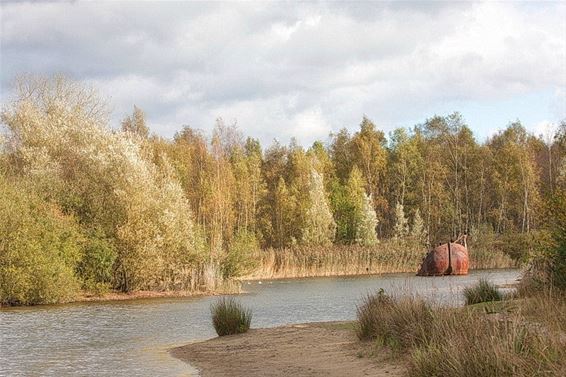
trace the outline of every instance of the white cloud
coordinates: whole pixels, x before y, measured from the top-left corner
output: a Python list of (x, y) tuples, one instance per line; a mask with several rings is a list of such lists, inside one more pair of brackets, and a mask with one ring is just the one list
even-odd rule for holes
[(96, 85), (112, 103), (115, 122), (131, 111), (134, 103), (145, 110), (155, 131), (170, 136), (184, 124), (209, 130), (218, 116), (229, 122), (236, 118), (241, 129), (265, 142), (275, 138), (286, 141), (295, 134), (304, 144), (345, 126), (355, 128), (365, 113), (386, 130), (422, 116), (443, 102), (501, 100), (525, 94), (546, 91), (556, 92), (556, 103), (549, 104), (558, 120), (566, 114), (566, 3), (533, 4), (494, 2), (470, 3), (284, 3), (236, 3), (60, 2), (56, 3), (1, 3), (1, 92), (6, 93), (10, 81), (15, 74), (26, 72), (47, 74), (61, 72)]

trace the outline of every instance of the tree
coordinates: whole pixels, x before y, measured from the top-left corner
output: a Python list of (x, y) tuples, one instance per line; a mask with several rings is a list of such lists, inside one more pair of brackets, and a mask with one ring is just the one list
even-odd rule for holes
[(294, 217), (296, 205), (295, 198), (290, 194), (284, 179), (280, 177), (274, 196), (273, 217), (273, 228), (272, 245), (275, 247), (284, 247), (296, 244), (297, 240), (293, 235), (291, 227), (292, 222), (296, 219)]
[(490, 185), (494, 188), (491, 192), (492, 210), (488, 216), (498, 232), (511, 232), (517, 230), (528, 233), (534, 224), (540, 203), (540, 199), (538, 190), (539, 180), (538, 167), (536, 166), (532, 146), (532, 139), (520, 123), (516, 122), (511, 124), (503, 131), (493, 137), (487, 144), (491, 152)]
[(404, 212), (404, 208), (401, 203), (397, 203), (395, 209), (395, 214), (396, 220), (394, 230), (394, 236), (396, 239), (403, 240), (406, 238), (409, 233), (409, 228), (408, 221), (405, 216)]
[(138, 136), (142, 138), (147, 138), (149, 135), (149, 129), (146, 124), (145, 115), (141, 109), (134, 105), (134, 108), (132, 116), (128, 116), (122, 121), (121, 126), (123, 132), (132, 134)]
[(410, 234), (411, 238), (417, 245), (421, 246), (426, 244), (426, 233), (423, 220), (420, 214), (420, 210), (417, 208), (414, 215)]
[(321, 174), (317, 172), (315, 168), (311, 168), (311, 175), (309, 191), (310, 199), (310, 206), (307, 211), (305, 225), (302, 237), (302, 243), (309, 245), (328, 245), (332, 243), (335, 237), (336, 227), (333, 217), (328, 204), (324, 187), (323, 178)]
[(373, 207), (370, 195), (364, 193), (362, 199), (360, 214), (356, 229), (356, 243), (365, 246), (372, 246), (378, 243), (376, 231), (378, 223), (377, 216)]
[(374, 202), (373, 206), (382, 213), (387, 210), (387, 202), (384, 196), (385, 188), (385, 175), (387, 163), (387, 152), (385, 147), (386, 141), (384, 133), (377, 130), (373, 122), (364, 116), (360, 126), (360, 131), (355, 134), (352, 139), (353, 162), (361, 171), (365, 179), (367, 189)]

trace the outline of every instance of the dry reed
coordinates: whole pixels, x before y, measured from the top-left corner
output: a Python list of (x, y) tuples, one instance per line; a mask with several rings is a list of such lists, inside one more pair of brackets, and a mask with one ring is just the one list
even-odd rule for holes
[[(258, 267), (251, 273), (242, 279), (249, 280), (291, 278), (324, 276), (338, 276), (372, 274), (408, 272), (416, 272), (427, 252), (426, 248), (407, 242), (392, 240), (385, 240), (374, 246), (368, 247), (352, 245), (312, 246), (300, 246), (283, 249), (274, 249), (258, 250), (254, 256), (258, 263)], [(495, 249), (490, 251), (480, 250), (471, 250), (471, 268), (507, 268), (516, 267), (516, 263), (501, 252)]]

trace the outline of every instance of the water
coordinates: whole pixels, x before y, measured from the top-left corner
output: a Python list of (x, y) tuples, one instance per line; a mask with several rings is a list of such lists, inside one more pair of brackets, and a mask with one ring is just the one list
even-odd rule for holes
[[(196, 371), (188, 365), (171, 357), (168, 353), (168, 348), (216, 336), (211, 326), (209, 307), (215, 297), (170, 298), (74, 304), (0, 309), (0, 376), (192, 376)], [(461, 291), (463, 287), (472, 285), (482, 276), (499, 285), (513, 283), (519, 276), (519, 270), (485, 270), (471, 272), (468, 276), (428, 277), (417, 277), (411, 274), (392, 274), (376, 276), (298, 279), (244, 283), (244, 288), (248, 293), (238, 298), (253, 310), (252, 327), (271, 327), (294, 323), (343, 320), (355, 319), (355, 306), (365, 294), (383, 288), (387, 292), (417, 293), (438, 302), (454, 306), (462, 302)]]

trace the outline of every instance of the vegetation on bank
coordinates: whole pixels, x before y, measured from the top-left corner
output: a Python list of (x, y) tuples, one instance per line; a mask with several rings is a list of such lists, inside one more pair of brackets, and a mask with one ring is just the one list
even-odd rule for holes
[[(186, 126), (170, 140), (151, 134), (143, 112), (135, 106), (133, 114), (124, 119), (119, 130), (110, 127), (108, 109), (95, 91), (59, 77), (49, 79), (26, 77), (16, 83), (14, 100), (4, 106), (1, 117), (0, 158), (0, 304), (32, 304), (71, 301), (80, 291), (100, 294), (108, 290), (209, 291), (223, 287), (231, 279), (258, 271), (257, 275), (287, 276), (374, 271), (414, 270), (427, 247), (469, 230), (472, 267), (491, 267), (549, 257), (542, 245), (565, 244), (545, 227), (547, 215), (562, 205), (559, 194), (565, 174), (566, 124), (562, 124), (550, 143), (527, 133), (520, 123), (514, 123), (480, 145), (459, 114), (431, 118), (411, 129), (395, 129), (388, 137), (364, 116), (357, 132), (339, 131), (326, 144), (318, 141), (306, 150), (293, 140), (287, 147), (277, 142), (263, 150), (258, 140), (243, 137), (236, 128), (218, 120), (211, 137)], [(548, 265), (559, 275), (565, 251), (552, 248), (556, 262)]]
[[(545, 294), (512, 302), (512, 310), (500, 306), (499, 313), (492, 315), (483, 310), (474, 310), (473, 306), (455, 309), (436, 307), (417, 297), (405, 297), (393, 298), (381, 292), (372, 296), (368, 296), (358, 308), (357, 334), (360, 339), (373, 339), (395, 351), (399, 356), (408, 355), (408, 376), (475, 376), (562, 376), (566, 368), (566, 343), (564, 323), (566, 323), (566, 298), (563, 293)], [(539, 305), (534, 311), (533, 305)]]
[(250, 327), (252, 318), (252, 313), (251, 309), (245, 308), (242, 304), (231, 297), (224, 297), (219, 299), (211, 305), (212, 324), (216, 332), (219, 336), (231, 335), (235, 334), (244, 333), (248, 331)]

